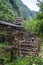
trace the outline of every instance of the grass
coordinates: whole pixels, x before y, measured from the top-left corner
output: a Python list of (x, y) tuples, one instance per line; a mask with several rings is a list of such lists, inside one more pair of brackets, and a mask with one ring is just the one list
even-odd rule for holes
[(20, 58), (15, 60), (12, 62), (5, 64), (6, 65), (27, 65), (28, 61), (29, 63), (29, 58), (23, 57), (25, 58)]
[(0, 47), (3, 47), (8, 45), (6, 42), (4, 43), (0, 43)]
[(43, 59), (42, 59), (38, 57), (32, 57), (34, 58), (28, 57), (23, 57), (25, 58), (21, 58), (14, 60), (14, 61), (9, 63), (5, 63), (5, 65), (43, 65)]

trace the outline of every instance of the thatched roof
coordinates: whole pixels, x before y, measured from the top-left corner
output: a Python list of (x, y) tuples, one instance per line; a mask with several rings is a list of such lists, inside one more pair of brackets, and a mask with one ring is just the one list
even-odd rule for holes
[(25, 28), (21, 25), (18, 25), (6, 22), (2, 21), (0, 21), (0, 25), (11, 26), (11, 27), (20, 28)]

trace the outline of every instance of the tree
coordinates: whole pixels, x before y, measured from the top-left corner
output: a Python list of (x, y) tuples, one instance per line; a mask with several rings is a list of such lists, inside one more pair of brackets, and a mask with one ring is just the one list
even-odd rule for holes
[(33, 22), (28, 22), (24, 23), (25, 28), (27, 28), (27, 30), (33, 32), (38, 35), (41, 35), (42, 37), (43, 33), (43, 0), (36, 0), (39, 2), (37, 4), (39, 7), (40, 8), (38, 13), (37, 13), (35, 17), (32, 21)]
[(13, 23), (15, 20), (17, 15), (19, 14), (20, 17), (20, 9), (18, 8), (20, 8), (18, 4), (17, 0), (0, 0), (0, 20), (3, 20), (4, 21)]
[(43, 13), (43, 0), (36, 0), (39, 2), (37, 4), (40, 9), (40, 12)]

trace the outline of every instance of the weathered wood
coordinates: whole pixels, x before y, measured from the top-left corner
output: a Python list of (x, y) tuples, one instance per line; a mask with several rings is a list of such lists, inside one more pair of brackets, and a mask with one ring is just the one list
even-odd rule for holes
[[(20, 56), (24, 55), (22, 56), (27, 55), (34, 55), (32, 56), (38, 55), (39, 45), (37, 41), (32, 42), (34, 41), (30, 42), (32, 41), (20, 41), (20, 46), (19, 44), (20, 48), (19, 50), (21, 55)], [(31, 52), (32, 52), (32, 53), (31, 54)]]
[[(0, 26), (1, 26), (0, 28), (0, 32), (5, 31), (3, 32), (7, 32), (6, 33), (7, 38), (5, 39), (7, 43), (8, 41), (9, 43), (9, 45), (4, 47), (1, 47), (0, 49), (4, 49), (3, 50), (8, 52), (9, 50), (11, 53), (11, 61), (13, 58), (15, 53), (15, 57), (17, 53), (18, 56), (23, 56), (21, 55), (26, 56), (26, 55), (30, 56), (28, 55), (33, 56), (38, 55), (38, 53), (40, 46), (40, 39), (39, 38), (35, 38), (34, 35), (35, 34), (29, 33), (25, 30), (23, 26), (21, 26), (21, 21), (19, 25), (19, 21), (17, 24), (17, 22), (14, 24), (4, 22), (0, 22)], [(11, 34), (8, 34), (8, 30), (8, 26), (11, 26), (13, 31), (9, 31)], [(10, 32), (13, 32), (17, 34), (13, 35), (12, 33)], [(17, 19), (20, 20), (22, 19)], [(16, 31), (17, 32), (15, 32), (15, 31)]]

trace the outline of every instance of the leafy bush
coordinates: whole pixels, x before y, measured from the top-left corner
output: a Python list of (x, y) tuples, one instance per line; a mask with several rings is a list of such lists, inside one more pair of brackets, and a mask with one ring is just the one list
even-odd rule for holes
[(20, 58), (13, 61), (14, 62), (7, 63), (4, 65), (43, 65), (43, 59), (42, 59), (38, 57), (31, 57), (33, 58), (29, 57), (31, 58)]
[[(17, 0), (4, 0), (5, 1), (1, 0), (0, 1), (0, 20), (6, 21), (9, 22), (14, 22), (16, 18), (16, 17), (20, 12)], [(10, 2), (12, 1), (12, 3)], [(15, 9), (14, 7), (15, 5)], [(16, 12), (15, 10), (16, 8)]]

